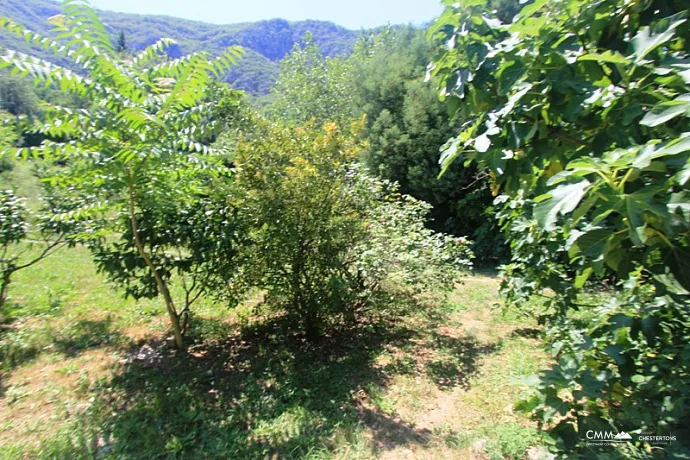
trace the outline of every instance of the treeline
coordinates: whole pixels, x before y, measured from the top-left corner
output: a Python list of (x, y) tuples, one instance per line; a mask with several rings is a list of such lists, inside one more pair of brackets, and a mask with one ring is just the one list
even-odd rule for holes
[[(391, 27), (361, 37), (350, 57), (327, 57), (310, 33), (305, 35), (282, 62), (282, 70), (266, 102), (256, 104), (274, 121), (286, 124), (304, 123), (314, 120), (318, 125), (333, 120), (343, 129), (357, 119), (365, 118), (361, 139), (366, 142), (360, 160), (370, 173), (380, 178), (399, 183), (401, 192), (431, 204), (429, 225), (432, 229), (473, 240), (478, 265), (495, 266), (504, 260), (508, 251), (494, 218), (493, 198), (485, 172), (474, 167), (455, 164), (440, 178), (440, 150), (456, 128), (445, 106), (439, 101), (432, 82), (426, 81), (426, 69), (434, 51), (423, 30), (407, 27)], [(54, 88), (34, 89), (30, 82), (14, 77), (0, 77), (0, 108), (14, 114), (36, 114), (39, 110), (39, 100), (50, 100), (53, 104), (85, 108), (87, 103), (72, 96), (65, 96)], [(242, 65), (251, 66), (257, 54), (248, 52), (230, 72)], [(25, 138), (25, 145), (36, 145), (42, 138), (35, 136)]]

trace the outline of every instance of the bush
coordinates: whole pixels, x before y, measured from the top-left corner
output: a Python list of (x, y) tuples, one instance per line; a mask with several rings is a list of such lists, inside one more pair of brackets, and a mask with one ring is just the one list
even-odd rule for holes
[(12, 170), (14, 166), (10, 154), (4, 150), (13, 146), (17, 140), (17, 136), (14, 130), (10, 126), (6, 126), (5, 123), (9, 121), (11, 117), (7, 112), (0, 110), (0, 174)]
[[(310, 124), (303, 127), (277, 129), (265, 127), (265, 135), (238, 144), (235, 160), (237, 167), (233, 205), (248, 229), (251, 243), (240, 252), (243, 261), (242, 280), (233, 286), (235, 292), (243, 292), (252, 286), (264, 290), (268, 305), (286, 309), (294, 324), (301, 326), (310, 338), (317, 337), (329, 321), (352, 317), (356, 309), (363, 306), (382, 286), (383, 279), (396, 273), (405, 281), (420, 286), (436, 278), (427, 275), (435, 268), (449, 278), (461, 265), (468, 265), (469, 251), (466, 244), (447, 236), (435, 235), (424, 227), (424, 217), (429, 207), (411, 198), (398, 195), (393, 187), (364, 176), (355, 163), (360, 147), (352, 137), (343, 135), (334, 124), (328, 124), (320, 131)], [(452, 281), (439, 284), (452, 288)], [(445, 252), (450, 245), (456, 252)]]

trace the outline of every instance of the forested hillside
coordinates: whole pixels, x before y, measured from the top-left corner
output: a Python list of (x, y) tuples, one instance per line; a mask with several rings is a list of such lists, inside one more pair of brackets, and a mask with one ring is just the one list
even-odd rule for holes
[[(243, 47), (247, 52), (243, 60), (230, 71), (226, 79), (234, 87), (255, 95), (265, 95), (276, 79), (280, 70), (280, 61), (306, 32), (311, 32), (323, 53), (328, 56), (348, 54), (352, 51), (359, 32), (349, 30), (329, 22), (311, 20), (292, 22), (281, 19), (226, 25), (217, 25), (165, 16), (148, 16), (101, 11), (100, 15), (106, 28), (114, 40), (123, 30), (130, 51), (140, 51), (163, 37), (175, 40), (180, 45), (168, 49), (168, 53), (176, 57), (203, 50), (215, 55), (220, 53), (229, 46), (238, 45)], [(28, 28), (46, 35), (53, 27), (46, 20), (61, 11), (60, 4), (51, 0), (3, 0), (0, 4), (0, 17), (8, 17)], [(55, 61), (55, 56), (50, 53), (37, 52), (21, 39), (0, 30), (0, 46), (20, 51)], [(56, 59), (62, 65), (69, 65), (69, 60)]]

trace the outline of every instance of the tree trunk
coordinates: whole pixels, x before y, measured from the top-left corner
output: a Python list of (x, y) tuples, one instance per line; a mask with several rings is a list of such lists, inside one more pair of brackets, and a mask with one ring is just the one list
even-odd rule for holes
[(8, 294), (10, 282), (11, 272), (3, 273), (0, 283), (0, 324), (4, 320), (3, 310)]
[(129, 193), (129, 209), (131, 226), (136, 246), (141, 256), (150, 270), (156, 282), (159, 291), (164, 299), (171, 323), (177, 348), (183, 351), (184, 347), (184, 341), (181, 329), (179, 316), (176, 311), (173, 300), (166, 283), (160, 275), (153, 264), (142, 243), (139, 235), (135, 212), (134, 191), (131, 182), (131, 176), (130, 174)]

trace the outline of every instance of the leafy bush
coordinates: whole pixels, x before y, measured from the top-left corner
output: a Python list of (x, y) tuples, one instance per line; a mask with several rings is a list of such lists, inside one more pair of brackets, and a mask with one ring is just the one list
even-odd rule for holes
[(362, 175), (355, 163), (360, 147), (353, 137), (342, 134), (333, 123), (319, 130), (312, 125), (293, 128), (265, 128), (265, 135), (238, 144), (235, 159), (238, 170), (233, 193), (233, 206), (248, 230), (251, 243), (240, 251), (243, 262), (241, 279), (233, 287), (238, 293), (254, 286), (265, 291), (267, 304), (282, 308), (314, 339), (329, 321), (334, 322), (342, 318), (351, 319), (356, 309), (363, 307), (371, 297), (381, 289), (383, 279), (397, 272), (406, 282), (420, 285), (432, 283), (435, 278), (429, 274), (435, 269), (448, 280), (443, 286), (452, 286), (450, 279), (457, 269), (468, 265), (470, 254), (466, 244), (448, 236), (434, 235), (424, 227), (424, 216), (429, 208), (410, 197), (400, 197), (392, 186), (387, 190), (383, 183)]
[[(190, 325), (191, 307), (203, 294), (212, 296), (219, 290), (224, 290), (235, 274), (232, 263), (241, 234), (237, 232), (236, 218), (226, 204), (228, 187), (231, 177), (230, 170), (217, 162), (211, 169), (207, 164), (182, 160), (170, 163), (151, 174), (149, 184), (142, 184), (137, 194), (138, 207), (135, 213), (139, 240), (165, 284), (179, 284), (184, 294), (178, 314), (183, 321), (180, 326), (184, 335)], [(108, 275), (111, 280), (125, 287), (125, 293), (135, 298), (154, 298), (160, 294), (156, 280), (151, 275), (146, 261), (142, 258), (133, 235), (129, 215), (122, 215), (118, 224), (122, 231), (117, 239), (111, 235), (88, 239), (86, 243), (92, 252), (98, 269)]]
[(17, 136), (14, 129), (9, 126), (5, 125), (12, 118), (9, 114), (0, 110), (0, 174), (13, 170), (13, 163), (11, 157), (4, 150), (13, 146), (17, 139)]
[(420, 294), (426, 292), (442, 293), (451, 291), (457, 282), (460, 271), (470, 269), (474, 255), (470, 249), (472, 242), (465, 238), (435, 232), (428, 227), (427, 217), (431, 209), (431, 205), (399, 192), (399, 184), (380, 180), (359, 173), (357, 188), (361, 187), (361, 196), (368, 202), (364, 225), (367, 230), (365, 237), (360, 240), (354, 249), (353, 265), (350, 271), (357, 274), (361, 296), (368, 298), (380, 291), (386, 281), (392, 280), (412, 294)]
[[(539, 296), (549, 344), (558, 363), (538, 377), (535, 396), (522, 405), (546, 425), (554, 449), (565, 454), (585, 448), (587, 430), (625, 431), (634, 435), (676, 433), (678, 442), (685, 443), (684, 431), (690, 424), (690, 333), (690, 298), (689, 127), (690, 73), (687, 62), (690, 31), (686, 2), (662, 1), (637, 2), (571, 0), (560, 2), (537, 1), (525, 7), (511, 25), (489, 17), (481, 1), (446, 3), (447, 9), (429, 32), (445, 44), (431, 72), (441, 78), (442, 93), (450, 109), (465, 122), (463, 131), (449, 142), (443, 160), (446, 166), (461, 156), (490, 168), (496, 187), (504, 190), (502, 217), (514, 258), (505, 268), (504, 292), (509, 303), (523, 309), (530, 297)], [(584, 283), (593, 275), (620, 280), (614, 295), (593, 303), (584, 301)], [(650, 448), (648, 440), (633, 437), (635, 445)], [(683, 450), (677, 443), (667, 449)]]

